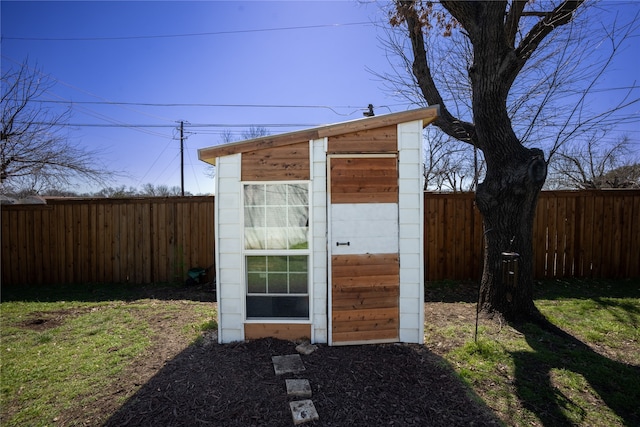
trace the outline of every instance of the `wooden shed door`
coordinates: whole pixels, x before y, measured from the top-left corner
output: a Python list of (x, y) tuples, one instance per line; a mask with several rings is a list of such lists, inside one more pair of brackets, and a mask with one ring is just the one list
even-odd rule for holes
[(330, 280), (331, 294), (329, 313), (330, 317), (331, 345), (398, 341), (399, 307), (398, 177), (396, 155), (329, 156), (329, 208), (330, 246), (329, 251), (331, 270)]

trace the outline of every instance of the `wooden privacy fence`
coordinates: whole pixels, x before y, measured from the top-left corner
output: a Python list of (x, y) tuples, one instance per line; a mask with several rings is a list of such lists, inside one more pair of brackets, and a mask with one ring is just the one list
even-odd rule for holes
[[(1, 207), (1, 251), (2, 285), (120, 282), (142, 283), (184, 281), (189, 269), (195, 267), (207, 268), (214, 264), (214, 197), (188, 197), (182, 198), (91, 199), (71, 199), (49, 200), (47, 205), (5, 205)], [(640, 190), (609, 190), (605, 191), (557, 191), (541, 193), (534, 228), (534, 270), (536, 278), (572, 277), (615, 278), (640, 277)], [(469, 193), (425, 193), (424, 243), (425, 280), (477, 279), (481, 273), (483, 245), (481, 216), (474, 205), (474, 195)]]
[[(214, 197), (189, 197), (183, 198), (85, 199), (70, 199), (48, 200), (47, 205), (22, 205), (2, 206), (1, 227), (2, 284), (49, 284), (103, 282), (119, 282), (142, 283), (184, 281), (188, 270), (195, 267), (208, 268), (214, 263)], [(211, 270), (209, 278), (214, 277)]]
[[(539, 278), (570, 277), (605, 278), (625, 278), (640, 277), (640, 190), (590, 190), (586, 191), (546, 191), (541, 193), (535, 218), (533, 238), (534, 260), (534, 277)], [(425, 218), (424, 227), (426, 280), (461, 279), (475, 279), (480, 278), (484, 245), (481, 215), (474, 204), (474, 195), (470, 193), (425, 193)]]

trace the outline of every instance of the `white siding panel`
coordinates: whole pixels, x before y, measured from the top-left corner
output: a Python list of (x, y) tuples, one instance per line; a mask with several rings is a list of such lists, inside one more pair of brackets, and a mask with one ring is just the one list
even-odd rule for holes
[(225, 301), (229, 299), (239, 299), (243, 297), (243, 290), (240, 283), (227, 283), (221, 290), (219, 297), (221, 301)]
[(242, 312), (242, 308), (243, 300), (236, 298), (222, 298), (221, 300), (223, 303), (220, 309), (222, 314), (231, 314), (235, 315)]
[(235, 154), (237, 155), (224, 156), (217, 159), (216, 168), (216, 176), (221, 180), (224, 178), (234, 178), (239, 181), (240, 173), (240, 158), (241, 160), (240, 154)]
[(325, 318), (324, 322), (326, 322), (326, 315), (327, 314), (326, 305), (321, 303), (326, 300), (326, 296), (322, 298), (315, 298), (314, 305), (315, 303), (314, 312), (314, 318), (323, 317)]
[[(220, 223), (220, 228), (219, 232), (220, 234), (219, 239), (232, 239), (240, 241), (240, 237), (242, 232), (242, 226), (238, 223)], [(238, 214), (237, 209), (235, 212), (236, 216)], [(221, 249), (226, 252), (226, 247), (225, 249)]]
[[(415, 298), (407, 297), (403, 295), (399, 298), (399, 307), (400, 313), (413, 314), (417, 314), (418, 312), (416, 309), (417, 306)], [(417, 324), (403, 324), (401, 322), (401, 327), (416, 327)]]
[[(216, 196), (216, 203), (220, 203), (221, 209), (234, 209), (239, 207), (240, 199), (239, 190), (239, 186), (236, 187), (238, 191), (233, 193), (234, 194), (225, 193), (223, 189), (220, 189), (220, 194)], [(238, 221), (240, 218), (238, 216)], [(220, 182), (222, 183), (222, 179)]]
[[(227, 328), (223, 330), (220, 330), (219, 334), (219, 338), (221, 343), (230, 343), (242, 341), (244, 340), (244, 335), (242, 329), (237, 329)], [(226, 320), (222, 320), (226, 323), (232, 323)]]
[(363, 222), (382, 220), (386, 220), (397, 216), (398, 205), (394, 203), (364, 203), (344, 204), (340, 203), (331, 205), (333, 222), (337, 221), (356, 220)]
[(399, 333), (402, 342), (424, 343), (424, 293), (423, 224), (422, 151), (422, 121), (398, 124), (399, 163), (399, 217), (400, 275), (400, 318)]
[[(407, 238), (411, 238), (413, 235), (417, 239), (419, 239), (420, 228), (420, 224), (413, 222), (400, 223), (400, 235)], [(407, 221), (406, 215), (403, 218), (404, 221)]]
[[(342, 254), (389, 253), (394, 253), (398, 251), (398, 206), (394, 203), (362, 203), (358, 204), (331, 204), (331, 210), (332, 232), (331, 253), (335, 255)], [(347, 245), (336, 245), (339, 243), (350, 243)]]
[(399, 201), (401, 209), (413, 208), (417, 208), (419, 206), (420, 198), (419, 193), (415, 192), (409, 193), (402, 193), (402, 191), (399, 195)]
[(216, 170), (218, 187), (216, 197), (217, 217), (217, 234), (218, 268), (217, 281), (219, 300), (218, 306), (219, 316), (219, 340), (222, 344), (244, 339), (243, 318), (243, 298), (241, 242), (242, 231), (240, 221), (242, 217), (240, 199), (240, 154), (218, 158)]
[(413, 149), (411, 155), (405, 156), (401, 153), (400, 157), (399, 174), (399, 179), (401, 182), (405, 181), (405, 184), (410, 184), (403, 187), (413, 190), (420, 183), (413, 180), (421, 174), (421, 164), (419, 165), (420, 169), (416, 168), (416, 163), (413, 162), (409, 163), (402, 163), (403, 157), (410, 157), (410, 158), (420, 156), (419, 151), (415, 150), (414, 152)]
[(400, 151), (418, 148), (422, 147), (422, 121), (420, 120), (409, 122), (398, 124), (398, 144)]
[[(319, 205), (317, 203), (312, 210), (314, 217), (314, 222), (315, 222), (323, 226), (326, 224), (327, 215), (326, 214), (326, 204)], [(318, 194), (314, 193), (314, 199), (317, 199), (319, 197), (326, 197), (324, 192)]]
[(221, 207), (218, 212), (217, 220), (220, 225), (235, 225), (239, 226), (240, 224), (238, 216), (238, 210), (236, 206), (232, 209)]
[[(224, 252), (220, 254), (220, 261), (223, 270), (230, 271), (234, 274), (241, 271), (242, 267), (242, 258), (239, 253), (224, 253)], [(223, 279), (228, 280), (232, 279), (232, 277), (226, 277)], [(241, 282), (237, 279), (235, 280), (230, 280), (233, 282)], [(232, 243), (236, 246), (237, 241)], [(226, 247), (231, 246), (230, 244)]]
[(399, 340), (402, 342), (416, 343), (423, 344), (424, 338), (421, 332), (424, 329), (417, 329), (413, 328), (409, 329), (405, 328), (399, 328)]
[(417, 208), (400, 208), (400, 224), (421, 224), (422, 219), (420, 217), (422, 210), (416, 207)]
[(241, 243), (238, 239), (227, 238), (225, 239), (220, 239), (218, 242), (220, 248), (224, 248), (225, 253), (229, 255), (234, 254), (240, 254), (242, 248)]
[(411, 268), (403, 267), (400, 272), (400, 279), (401, 283), (408, 283), (404, 290), (407, 292), (403, 292), (403, 296), (419, 298), (418, 294), (413, 292), (418, 290), (419, 288), (417, 284), (420, 278), (420, 270), (417, 268), (413, 269)]
[[(421, 251), (421, 243), (419, 239), (415, 239), (411, 238), (412, 239), (400, 239), (400, 250), (401, 256), (406, 253), (417, 253)], [(402, 266), (402, 260), (401, 263)]]
[(313, 325), (312, 340), (316, 343), (328, 343), (327, 292), (328, 281), (327, 272), (327, 202), (326, 191), (327, 187), (326, 164), (326, 150), (327, 142), (324, 138), (311, 141), (312, 147), (312, 178), (311, 188), (312, 206), (310, 206), (313, 224), (312, 229), (313, 234), (312, 239), (312, 289), (313, 295), (311, 296)]

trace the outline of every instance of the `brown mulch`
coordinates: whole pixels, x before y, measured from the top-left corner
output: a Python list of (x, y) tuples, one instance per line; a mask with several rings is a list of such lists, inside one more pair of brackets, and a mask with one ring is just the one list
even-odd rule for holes
[[(153, 373), (122, 406), (115, 407), (113, 398), (104, 407), (113, 407), (105, 426), (294, 426), (288, 403), (297, 399), (286, 396), (285, 378), (305, 378), (310, 381), (313, 401), (320, 420), (303, 424), (310, 426), (488, 426), (499, 425), (496, 417), (452, 372), (444, 360), (424, 346), (397, 344), (333, 347), (322, 345), (313, 353), (302, 357), (306, 370), (299, 374), (275, 375), (271, 356), (295, 354), (296, 343), (273, 339), (263, 339), (242, 343), (219, 345), (209, 336), (199, 344), (186, 347), (173, 356), (170, 351), (177, 343), (167, 335), (167, 346), (157, 345), (147, 361), (134, 368), (120, 379), (122, 388), (113, 392), (125, 394), (134, 377), (139, 385), (145, 374)], [(430, 312), (429, 316), (446, 317), (451, 314)], [(162, 335), (163, 327), (157, 330)]]
[(397, 344), (337, 347), (322, 346), (313, 353), (302, 357), (306, 370), (300, 374), (275, 375), (271, 359), (274, 355), (295, 354), (295, 343), (272, 339), (262, 339), (249, 342), (227, 345), (209, 344), (191, 346), (168, 363), (107, 421), (106, 426), (194, 426), (203, 425), (226, 426), (293, 426), (289, 402), (295, 400), (286, 396), (285, 378), (307, 378), (311, 384), (314, 404), (321, 420), (305, 424), (313, 426), (489, 426), (498, 424), (488, 410), (470, 396), (470, 391), (459, 382), (443, 364), (442, 360), (421, 346)]

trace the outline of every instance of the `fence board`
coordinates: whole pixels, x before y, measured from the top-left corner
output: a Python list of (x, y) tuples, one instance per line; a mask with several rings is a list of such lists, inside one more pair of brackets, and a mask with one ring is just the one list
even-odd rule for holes
[(630, 247), (629, 248), (628, 253), (630, 261), (628, 262), (629, 269), (626, 274), (626, 277), (640, 277), (640, 219), (640, 197), (635, 197), (633, 200), (633, 208), (630, 214), (627, 218), (627, 222), (630, 223), (632, 230), (630, 234), (631, 238), (629, 240)]
[[(85, 199), (50, 199), (47, 205), (5, 205), (0, 209), (2, 285), (32, 285), (95, 282), (120, 282), (143, 283), (181, 281), (185, 279), (186, 270), (195, 267), (208, 268), (214, 265), (214, 197), (191, 197), (187, 198)], [(571, 192), (554, 191), (541, 193), (534, 225), (534, 276), (538, 278), (567, 277), (619, 278), (640, 276), (640, 190), (608, 190)], [(474, 194), (441, 194), (425, 193), (424, 254), (426, 280), (476, 280), (481, 272), (484, 242), (481, 216), (474, 204)], [(209, 270), (208, 278), (213, 280), (213, 270)]]

